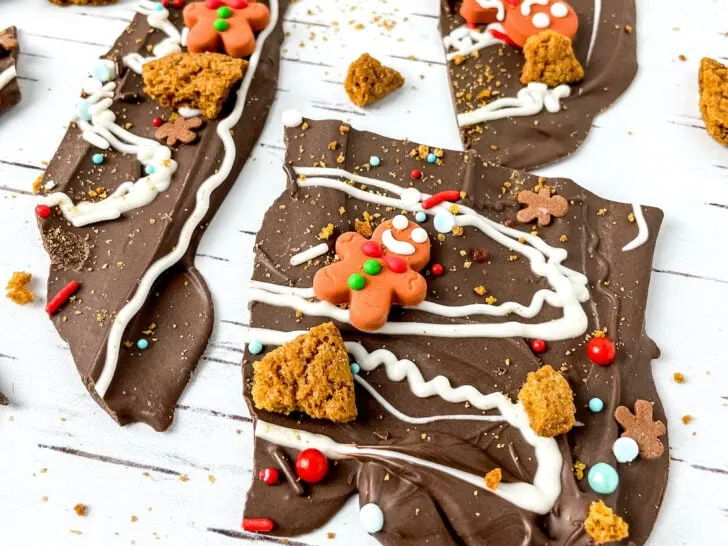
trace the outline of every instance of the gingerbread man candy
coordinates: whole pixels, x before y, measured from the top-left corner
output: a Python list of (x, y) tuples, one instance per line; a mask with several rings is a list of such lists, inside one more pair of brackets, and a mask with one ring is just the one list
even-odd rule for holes
[(503, 26), (509, 39), (518, 47), (523, 47), (530, 36), (538, 34), (546, 30), (550, 30), (566, 36), (573, 40), (578, 30), (578, 16), (572, 7), (564, 0), (505, 0), (505, 18), (503, 22)]
[(490, 24), (504, 19), (504, 11), (503, 0), (464, 0), (461, 6), (460, 11), (468, 26), (473, 27), (479, 24)]
[(355, 232), (344, 233), (336, 240), (336, 252), (340, 260), (319, 270), (314, 277), (313, 283), (314, 293), (317, 298), (337, 305), (349, 303), (350, 321), (358, 329), (364, 331), (375, 331), (386, 323), (392, 305), (417, 305), (425, 299), (427, 291), (426, 279), (418, 273), (426, 266), (430, 258), (430, 240), (426, 231), (402, 215), (398, 215), (394, 219), (385, 221), (377, 227), (369, 241)]
[(253, 0), (206, 0), (202, 2), (195, 2), (187, 5), (183, 12), (185, 25), (190, 28), (187, 40), (188, 50), (193, 53), (210, 52), (217, 52), (222, 48), (230, 57), (241, 58), (246, 57), (254, 53), (256, 42), (254, 32), (262, 31), (270, 22), (270, 13), (268, 7)]

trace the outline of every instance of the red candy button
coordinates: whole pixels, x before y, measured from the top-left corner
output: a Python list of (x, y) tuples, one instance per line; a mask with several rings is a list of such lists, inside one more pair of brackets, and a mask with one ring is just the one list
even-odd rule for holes
[(35, 211), (36, 215), (40, 218), (47, 218), (51, 215), (51, 210), (49, 206), (41, 204), (40, 204), (35, 207)]
[(369, 257), (382, 257), (383, 251), (380, 244), (374, 241), (367, 241), (362, 244), (361, 250), (364, 254)]
[(242, 525), (243, 530), (251, 532), (267, 532), (271, 531), (274, 527), (274, 523), (271, 519), (267, 518), (244, 518)]
[(268, 485), (274, 485), (278, 483), (279, 477), (279, 473), (277, 469), (271, 467), (263, 469), (259, 472), (259, 478)]
[(410, 174), (411, 178), (415, 180), (419, 180), (422, 176), (422, 172), (421, 171), (417, 169), (413, 169)]
[(407, 265), (405, 261), (400, 258), (389, 256), (384, 256), (383, 260), (388, 268), (395, 273), (404, 273), (407, 269)]
[(607, 366), (613, 363), (616, 355), (616, 348), (614, 343), (610, 339), (603, 337), (595, 337), (589, 341), (586, 348), (588, 358), (594, 363), (600, 366)]
[(531, 341), (531, 346), (532, 350), (536, 353), (542, 353), (546, 351), (547, 345), (545, 341), (540, 339), (535, 339)]
[(324, 479), (328, 471), (328, 461), (321, 451), (313, 448), (309, 448), (300, 452), (296, 460), (295, 465), (296, 471), (299, 477), (304, 481), (308, 483), (318, 483)]
[(154, 127), (160, 127), (164, 122), (164, 121), (161, 117), (157, 116), (153, 118), (152, 123)]
[(433, 263), (431, 267), (431, 271), (434, 276), (441, 276), (444, 272), (444, 268), (441, 264), (437, 263)]

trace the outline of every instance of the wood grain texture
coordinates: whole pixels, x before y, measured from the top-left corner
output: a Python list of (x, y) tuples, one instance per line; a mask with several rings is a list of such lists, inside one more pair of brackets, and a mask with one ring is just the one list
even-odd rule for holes
[[(3, 298), (0, 302), (0, 390), (9, 397), (13, 406), (0, 408), (0, 544), (40, 545), (157, 544), (186, 545), (281, 544), (278, 539), (254, 537), (239, 530), (244, 493), (252, 477), (252, 425), (241, 395), (239, 363), (249, 316), (246, 301), (247, 283), (252, 271), (252, 244), (265, 210), (284, 186), (281, 112), (292, 107), (313, 118), (342, 118), (362, 129), (457, 149), (460, 144), (450, 101), (444, 57), (437, 30), (438, 0), (299, 0), (285, 17), (286, 39), (277, 99), (260, 143), (201, 243), (196, 262), (212, 289), (218, 318), (208, 352), (179, 404), (174, 427), (162, 435), (141, 424), (120, 428), (92, 401), (79, 381), (70, 354), (43, 313), (43, 300), (21, 309)], [(585, 145), (573, 157), (539, 172), (552, 176), (568, 176), (606, 198), (653, 204), (666, 212), (655, 258), (646, 329), (663, 351), (652, 367), (670, 423), (672, 470), (667, 495), (650, 544), (714, 544), (728, 533), (728, 442), (724, 433), (728, 410), (728, 374), (723, 346), (728, 334), (725, 317), (728, 300), (728, 153), (705, 133), (697, 108), (697, 67), (701, 56), (728, 57), (728, 5), (718, 0), (690, 3), (673, 0), (638, 1), (639, 73), (631, 89), (597, 121)], [(136, 0), (102, 8), (56, 8), (45, 0), (5, 1), (0, 9), (0, 27), (17, 24), (23, 44), (19, 77), (24, 99), (0, 121), (0, 222), (5, 236), (0, 239), (0, 281), (17, 269), (33, 272), (35, 290), (42, 294), (48, 265), (35, 224), (30, 187), (56, 149), (77, 101), (80, 83), (93, 59), (105, 51), (131, 19)], [(348, 63), (365, 50), (404, 73), (406, 86), (379, 104), (362, 111), (348, 102), (342, 84)], [(355, 504), (350, 502), (338, 518), (322, 530), (288, 544), (374, 544), (357, 525)], [(372, 22), (377, 14), (396, 22), (391, 32)], [(72, 509), (79, 502), (89, 506), (88, 516), (79, 519)], [(679, 386), (671, 378), (676, 370), (685, 374), (687, 382)], [(686, 413), (696, 418), (688, 427), (679, 420)]]

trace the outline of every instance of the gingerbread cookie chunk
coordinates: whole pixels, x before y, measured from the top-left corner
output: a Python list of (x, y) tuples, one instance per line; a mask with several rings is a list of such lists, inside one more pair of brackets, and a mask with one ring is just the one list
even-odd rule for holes
[(16, 64), (19, 51), (19, 45), (17, 35), (17, 29), (13, 26), (0, 31), (0, 115), (11, 108), (21, 100), (21, 94), (17, 79)]
[(533, 168), (554, 162), (574, 152), (586, 138), (594, 117), (618, 98), (629, 86), (636, 72), (635, 0), (443, 0), (440, 25), (449, 71), (453, 100), (464, 146), (477, 151), (484, 159), (514, 168)]
[(238, 59), (219, 52), (202, 59), (184, 50), (182, 35), (185, 26), (182, 7), (143, 0), (136, 5), (137, 15), (104, 57), (92, 66), (71, 125), (44, 177), (56, 185), (41, 197), (36, 212), (45, 247), (51, 259), (48, 289), (48, 312), (61, 337), (68, 342), (82, 381), (94, 398), (120, 424), (141, 420), (162, 431), (172, 423), (174, 407), (207, 346), (213, 323), (213, 303), (208, 288), (193, 262), (203, 232), (240, 172), (262, 130), (275, 94), (282, 34), (281, 21), (289, 0), (268, 0), (259, 2), (271, 14), (267, 26), (255, 30), (255, 46), (249, 57)]
[[(545, 179), (486, 163), (475, 151), (455, 152), (360, 132), (338, 121), (303, 120), (289, 113), (286, 142), (287, 188), (266, 213), (255, 244), (256, 257), (250, 291), (251, 313), (243, 371), (245, 399), (255, 420), (255, 473), (244, 511), (243, 529), (288, 537), (325, 526), (351, 495), (359, 495), (360, 518), (347, 524), (365, 537), (368, 532), (383, 544), (487, 545), (558, 544), (586, 546), (598, 539), (646, 543), (660, 506), (668, 472), (667, 437), (655, 422), (666, 422), (651, 376), (651, 361), (659, 352), (644, 332), (644, 312), (654, 246), (663, 215), (658, 209), (605, 201), (567, 179)], [(350, 400), (338, 336), (342, 337), (353, 379), (356, 411), (320, 412), (322, 400)], [(652, 413), (630, 420), (619, 407), (640, 409), (649, 400)], [(330, 377), (321, 381), (321, 346), (331, 359)], [(268, 478), (272, 471), (294, 475), (276, 484)], [(665, 453), (654, 450), (657, 433)]]
[(700, 110), (708, 132), (715, 140), (724, 145), (728, 145), (728, 67), (710, 58), (702, 58), (699, 73), (700, 105)]

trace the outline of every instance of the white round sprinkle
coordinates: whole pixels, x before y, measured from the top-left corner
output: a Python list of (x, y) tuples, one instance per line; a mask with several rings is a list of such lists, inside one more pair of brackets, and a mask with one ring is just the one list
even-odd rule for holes
[(639, 447), (637, 443), (634, 439), (627, 437), (620, 437), (614, 442), (612, 450), (618, 462), (623, 463), (628, 463), (634, 461), (639, 454)]
[(549, 27), (550, 23), (550, 19), (547, 14), (541, 12), (536, 14), (532, 18), (532, 24), (537, 28), (545, 28)]
[(368, 533), (372, 534), (381, 531), (384, 525), (384, 515), (380, 507), (374, 503), (369, 503), (361, 507), (359, 515), (359, 520), (362, 526)]
[(558, 18), (562, 18), (568, 16), (568, 8), (563, 2), (557, 2), (552, 5), (550, 9), (551, 15)]
[(421, 198), (421, 192), (415, 188), (409, 187), (411, 188), (407, 188), (401, 193), (400, 198), (404, 204), (409, 205), (413, 205), (420, 202)]
[(446, 234), (451, 232), (455, 224), (455, 219), (454, 215), (447, 211), (441, 211), (436, 213), (433, 223), (436, 230), (440, 233)]
[(285, 127), (293, 128), (299, 126), (303, 123), (303, 119), (302, 114), (298, 111), (294, 109), (290, 109), (283, 112), (282, 117), (282, 122)]
[(428, 238), (427, 232), (423, 228), (419, 227), (412, 231), (410, 236), (413, 242), (420, 244), (425, 242)]
[(392, 223), (393, 227), (398, 230), (406, 230), (409, 224), (409, 220), (403, 215), (398, 215), (393, 218)]

